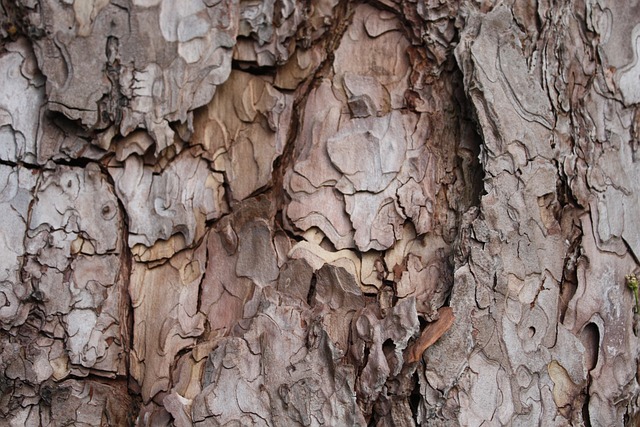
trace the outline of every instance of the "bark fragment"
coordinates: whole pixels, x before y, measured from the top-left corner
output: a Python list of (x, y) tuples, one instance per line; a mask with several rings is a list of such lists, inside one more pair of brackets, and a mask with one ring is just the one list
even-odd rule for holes
[[(353, 21), (335, 54), (332, 80), (324, 79), (318, 88), (314, 89), (307, 100), (295, 166), (286, 173), (285, 185), (292, 200), (287, 207), (287, 215), (296, 227), (304, 231), (318, 226), (338, 249), (356, 247), (362, 251), (387, 249), (395, 243), (395, 235), (408, 215), (420, 233), (428, 232), (432, 226), (429, 210), (433, 208), (433, 168), (432, 157), (423, 144), (426, 128), (418, 125), (420, 117), (409, 112), (401, 113), (404, 93), (408, 87), (409, 62), (405, 54), (408, 42), (399, 30), (399, 23), (394, 16), (363, 5), (356, 9)], [(423, 204), (405, 211), (400, 205), (418, 199)]]
[(190, 0), (178, 6), (171, 1), (130, 0), (120, 4), (102, 1), (68, 4), (45, 0), (36, 2), (21, 2), (22, 6), (30, 10), (28, 17), (31, 24), (43, 36), (33, 40), (40, 68), (47, 79), (47, 94), (48, 108), (62, 113), (73, 120), (79, 120), (83, 125), (110, 133), (109, 126), (126, 136), (141, 125), (153, 135), (157, 153), (173, 144), (174, 134), (168, 122), (178, 121), (185, 124), (190, 118), (192, 110), (209, 102), (219, 84), (225, 81), (230, 73), (232, 50), (238, 30), (238, 4), (234, 0), (219, 2), (212, 6), (201, 0)]
[(276, 158), (282, 154), (288, 133), (292, 104), (292, 97), (277, 90), (265, 79), (238, 71), (231, 74), (228, 80), (220, 88), (216, 97), (201, 113), (196, 116), (194, 125), (196, 129), (191, 142), (202, 145), (206, 152), (203, 156), (214, 164), (216, 170), (225, 173), (233, 201), (241, 201), (259, 189), (269, 184), (273, 170), (272, 165)]
[(222, 215), (228, 209), (224, 198), (223, 177), (209, 169), (206, 162), (187, 151), (180, 154), (158, 173), (154, 173), (154, 167), (145, 164), (144, 158), (134, 154), (127, 157), (123, 163), (115, 162), (109, 170), (116, 184), (116, 190), (129, 216), (129, 233), (128, 244), (137, 260), (145, 262), (168, 258), (182, 249), (192, 247), (201, 240), (205, 233), (205, 223)]
[(353, 390), (353, 370), (337, 364), (341, 354), (333, 345), (326, 332), (314, 321), (308, 308), (304, 308), (304, 303), (284, 297), (272, 288), (264, 288), (259, 295), (259, 309), (242, 336), (227, 338), (210, 354), (204, 376), (202, 393), (196, 397), (192, 414), (194, 425), (222, 425), (233, 420), (249, 424), (266, 425), (319, 425), (345, 422), (350, 425), (366, 425), (357, 407)]

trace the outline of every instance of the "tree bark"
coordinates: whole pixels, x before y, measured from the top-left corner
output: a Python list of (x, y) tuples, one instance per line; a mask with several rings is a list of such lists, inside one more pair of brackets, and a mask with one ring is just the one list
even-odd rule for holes
[(640, 125), (640, 4), (607, 0), (523, 0), (491, 1), (381, 0), (366, 2), (331, 0), (185, 0), (0, 0), (0, 203), (4, 215), (0, 227), (0, 410), (2, 425), (277, 426), (553, 425), (640, 426), (640, 350), (636, 274), (640, 261), (639, 147)]

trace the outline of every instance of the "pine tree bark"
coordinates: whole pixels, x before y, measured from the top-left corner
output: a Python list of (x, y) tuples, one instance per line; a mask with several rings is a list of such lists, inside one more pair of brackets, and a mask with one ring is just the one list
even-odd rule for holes
[(0, 267), (0, 410), (2, 425), (277, 426), (555, 425), (630, 426), (640, 423), (640, 351), (636, 273), (640, 262), (640, 170), (637, 151), (640, 132), (640, 4), (607, 0), (532, 1), (414, 0), (341, 1), (253, 0), (0, 0), (0, 203), (2, 207)]

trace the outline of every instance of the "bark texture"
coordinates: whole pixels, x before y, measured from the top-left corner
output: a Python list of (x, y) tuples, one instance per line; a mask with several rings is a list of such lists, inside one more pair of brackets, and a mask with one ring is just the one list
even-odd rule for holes
[(264, 426), (636, 425), (640, 419), (640, 347), (635, 274), (640, 266), (640, 4), (607, 0), (380, 0), (368, 2), (333, 0), (0, 0), (0, 239), (0, 424), (12, 426), (116, 425), (173, 426), (259, 425)]

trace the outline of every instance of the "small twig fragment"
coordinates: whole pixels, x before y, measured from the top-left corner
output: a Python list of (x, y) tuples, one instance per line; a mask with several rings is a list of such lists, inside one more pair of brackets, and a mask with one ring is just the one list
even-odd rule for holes
[(452, 326), (455, 319), (452, 308), (450, 307), (443, 307), (438, 310), (439, 316), (438, 320), (427, 325), (420, 336), (407, 350), (407, 354), (406, 359), (408, 363), (414, 363), (419, 360), (426, 349), (432, 345)]

